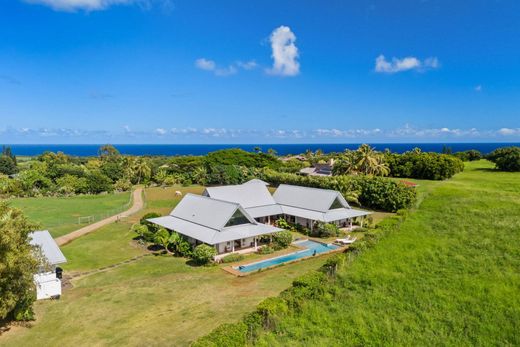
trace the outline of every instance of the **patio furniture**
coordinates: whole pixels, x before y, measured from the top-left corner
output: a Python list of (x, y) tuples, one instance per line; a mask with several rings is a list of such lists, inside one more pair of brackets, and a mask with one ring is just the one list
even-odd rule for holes
[(349, 236), (348, 238), (338, 239), (336, 239), (336, 242), (344, 245), (349, 244), (350, 244), (354, 243), (357, 239), (356, 237), (352, 238)]

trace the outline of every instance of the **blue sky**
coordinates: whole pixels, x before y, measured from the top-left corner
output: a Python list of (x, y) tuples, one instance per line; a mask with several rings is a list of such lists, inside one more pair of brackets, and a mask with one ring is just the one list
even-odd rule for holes
[(520, 141), (520, 1), (271, 1), (89, 0), (4, 0), (0, 6), (0, 143), (211, 143), (439, 142)]

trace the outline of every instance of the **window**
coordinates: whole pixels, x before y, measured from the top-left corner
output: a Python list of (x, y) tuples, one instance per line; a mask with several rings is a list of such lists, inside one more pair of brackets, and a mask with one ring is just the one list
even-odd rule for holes
[(238, 208), (233, 215), (229, 220), (225, 226), (226, 227), (234, 226), (237, 225), (250, 223), (250, 222)]
[(332, 204), (330, 208), (331, 209), (335, 209), (342, 208), (344, 207), (342, 203), (340, 202), (338, 197), (336, 197), (336, 198)]

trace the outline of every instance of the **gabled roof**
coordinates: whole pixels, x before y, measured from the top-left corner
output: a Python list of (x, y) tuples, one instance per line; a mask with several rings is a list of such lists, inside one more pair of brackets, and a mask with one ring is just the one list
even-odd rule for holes
[(252, 180), (244, 184), (215, 187), (207, 187), (203, 195), (206, 195), (216, 199), (237, 203), (246, 209), (253, 207), (265, 206), (270, 205), (275, 205), (276, 203), (263, 181), (254, 181)]
[(331, 206), (336, 199), (342, 204), (344, 208), (350, 208), (347, 202), (344, 198), (338, 191), (332, 190), (306, 187), (282, 184), (281, 184), (275, 192), (273, 196), (276, 203), (287, 206), (300, 208), (320, 212), (326, 212), (330, 210)]
[(256, 179), (252, 179), (242, 184), (260, 183), (266, 186), (267, 186), (271, 185), (269, 183), (259, 179), (254, 178)]
[(184, 220), (193, 223), (216, 230), (222, 229), (236, 211), (238, 208), (248, 218), (251, 223), (255, 223), (254, 219), (250, 217), (244, 209), (237, 203), (226, 201), (188, 193), (171, 212), (170, 215)]
[[(259, 223), (254, 220), (243, 207), (237, 203), (216, 199), (206, 196), (195, 195), (188, 193), (181, 201), (171, 213), (167, 216), (149, 219), (149, 221), (184, 235), (198, 240), (211, 245), (218, 243), (267, 234), (281, 231), (281, 229)], [(226, 226), (228, 222), (238, 209), (249, 222), (247, 223), (230, 226)]]
[(43, 255), (51, 265), (55, 265), (67, 262), (65, 257), (56, 243), (50, 234), (46, 229), (42, 231), (35, 231), (29, 234), (30, 239), (29, 243), (34, 246), (39, 246), (41, 250)]

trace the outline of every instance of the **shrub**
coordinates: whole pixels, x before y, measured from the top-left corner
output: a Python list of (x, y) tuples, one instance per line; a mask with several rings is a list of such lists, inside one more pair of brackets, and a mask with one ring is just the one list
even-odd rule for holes
[(496, 168), (503, 171), (512, 171), (510, 172), (520, 171), (520, 147), (513, 146), (509, 147), (499, 148), (490, 153), (486, 158), (494, 163), (495, 163)]
[(292, 234), (290, 231), (282, 231), (277, 233), (273, 234), (273, 241), (275, 244), (275, 246), (277, 246), (281, 249), (289, 247), (293, 239)]
[(141, 216), (140, 223), (142, 225), (146, 225), (151, 232), (155, 233), (159, 227), (155, 224), (148, 221), (148, 219), (157, 218), (162, 216), (158, 213), (154, 212), (148, 212), (150, 213), (146, 213), (142, 218)]
[(14, 174), (14, 173), (18, 172), (18, 170), (16, 164), (12, 158), (8, 156), (2, 154), (1, 156), (0, 154), (0, 173), (8, 175)]
[(287, 229), (287, 230), (292, 229), (291, 225), (283, 218), (277, 219), (275, 223), (278, 228)]
[(214, 330), (209, 334), (199, 339), (191, 345), (194, 347), (218, 347), (222, 346), (231, 347), (244, 347), (247, 343), (247, 334), (248, 328), (245, 323), (240, 322), (235, 324), (226, 323), (221, 325)]
[(393, 177), (402, 177), (435, 180), (442, 180), (450, 178), (455, 174), (463, 171), (464, 167), (462, 160), (451, 155), (430, 152), (410, 151), (402, 154), (390, 153), (386, 153), (386, 159)]
[(244, 259), (244, 255), (237, 253), (233, 253), (221, 258), (221, 262), (224, 263), (230, 263), (240, 261)]
[(213, 258), (217, 253), (214, 247), (205, 244), (201, 244), (196, 247), (195, 248), (192, 255), (194, 261), (199, 265), (203, 265), (207, 264), (211, 262)]
[(312, 235), (325, 238), (337, 236), (341, 233), (339, 227), (332, 223), (327, 223), (319, 222), (316, 227), (312, 232)]
[(474, 161), (479, 160), (483, 158), (482, 153), (477, 150), (468, 150), (466, 151), (458, 152), (453, 155), (463, 161)]
[(257, 252), (259, 254), (264, 254), (262, 255), (270, 254), (274, 252), (274, 249), (271, 247), (266, 245), (259, 248)]

